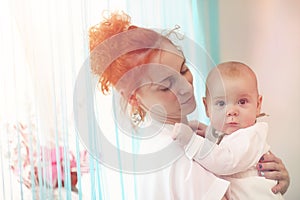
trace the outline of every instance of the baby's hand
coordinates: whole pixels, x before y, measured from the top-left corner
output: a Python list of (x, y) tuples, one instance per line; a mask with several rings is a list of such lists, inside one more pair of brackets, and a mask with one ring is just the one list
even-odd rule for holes
[(197, 135), (199, 135), (203, 137), (205, 137), (205, 134), (207, 127), (208, 126), (196, 120), (192, 120), (194, 121), (190, 121), (189, 124), (189, 125)]
[(178, 141), (179, 144), (184, 147), (185, 146), (188, 144), (194, 133), (192, 129), (192, 128), (185, 124), (181, 123), (176, 123), (173, 130), (173, 139), (177, 141)]

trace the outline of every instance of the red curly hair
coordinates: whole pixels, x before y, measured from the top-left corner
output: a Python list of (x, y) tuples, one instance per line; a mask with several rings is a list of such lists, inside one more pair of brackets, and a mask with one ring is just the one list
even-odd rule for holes
[(103, 63), (105, 63), (101, 57), (107, 57), (111, 58), (116, 51), (120, 51), (119, 48), (130, 49), (130, 45), (143, 44), (148, 44), (157, 42), (158, 36), (159, 34), (149, 29), (145, 29), (135, 26), (131, 25), (131, 18), (126, 14), (122, 12), (114, 12), (116, 13), (111, 13), (109, 17), (105, 18), (102, 22), (90, 28), (89, 33), (90, 45), (90, 52), (96, 49), (98, 45), (100, 45), (107, 40), (112, 38), (117, 35), (133, 29), (137, 30), (141, 30), (135, 38), (122, 38), (122, 41), (118, 41), (117, 45), (112, 47), (111, 46), (106, 49), (108, 49), (104, 56), (101, 53), (101, 56), (96, 55), (94, 58), (92, 56), (92, 72), (100, 77), (99, 82), (101, 85), (101, 90), (104, 94), (109, 92), (110, 86), (115, 86), (124, 74), (133, 68), (143, 64), (149, 63), (152, 57), (156, 51), (155, 49), (144, 48), (133, 50), (122, 55), (116, 58), (103, 70)]

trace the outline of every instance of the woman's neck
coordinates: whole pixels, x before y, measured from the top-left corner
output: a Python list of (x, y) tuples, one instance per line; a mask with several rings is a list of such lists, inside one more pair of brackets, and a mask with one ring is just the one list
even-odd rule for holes
[(156, 115), (154, 118), (154, 116), (150, 116), (154, 119), (159, 122), (169, 124), (181, 123), (188, 124), (187, 116), (183, 116), (180, 118), (165, 117), (161, 117)]

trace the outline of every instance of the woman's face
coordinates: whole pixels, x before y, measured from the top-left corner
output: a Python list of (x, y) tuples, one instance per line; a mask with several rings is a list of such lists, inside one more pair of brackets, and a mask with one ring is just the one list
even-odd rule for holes
[(136, 91), (136, 96), (142, 108), (155, 119), (160, 121), (164, 121), (167, 123), (171, 123), (182, 122), (186, 120), (186, 115), (192, 112), (196, 107), (196, 105), (193, 88), (193, 76), (185, 64), (185, 59), (178, 49), (176, 53), (163, 50), (158, 53), (153, 62), (157, 64), (151, 65), (147, 69), (144, 75), (150, 80), (148, 84), (145, 84)]

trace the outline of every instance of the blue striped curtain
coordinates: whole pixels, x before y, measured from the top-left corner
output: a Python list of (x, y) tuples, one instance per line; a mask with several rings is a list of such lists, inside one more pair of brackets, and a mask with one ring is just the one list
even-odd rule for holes
[[(0, 103), (0, 199), (100, 199), (111, 196), (114, 192), (113, 188), (107, 188), (106, 184), (109, 178), (105, 172), (105, 168), (89, 154), (76, 132), (73, 120), (73, 90), (78, 72), (89, 54), (88, 49), (88, 28), (101, 20), (103, 10), (122, 10), (132, 16), (132, 23), (143, 27), (169, 30), (179, 25), (179, 31), (200, 46), (211, 58), (202, 61), (202, 65), (194, 68), (193, 73), (201, 72), (200, 76), (195, 75), (195, 88), (198, 101), (198, 112), (202, 113), (196, 117), (201, 121), (207, 120), (204, 116), (204, 110), (200, 101), (204, 91), (204, 79), (213, 64), (219, 62), (218, 21), (218, 4), (216, 0), (210, 1), (198, 0), (181, 1), (167, 0), (139, 1), (129, 0), (125, 1), (111, 0), (102, 1), (96, 0), (88, 1), (78, 0), (72, 1), (6, 0), (2, 0), (0, 4), (0, 90), (1, 94)], [(126, 199), (126, 187), (121, 172), (117, 178), (122, 198)]]

